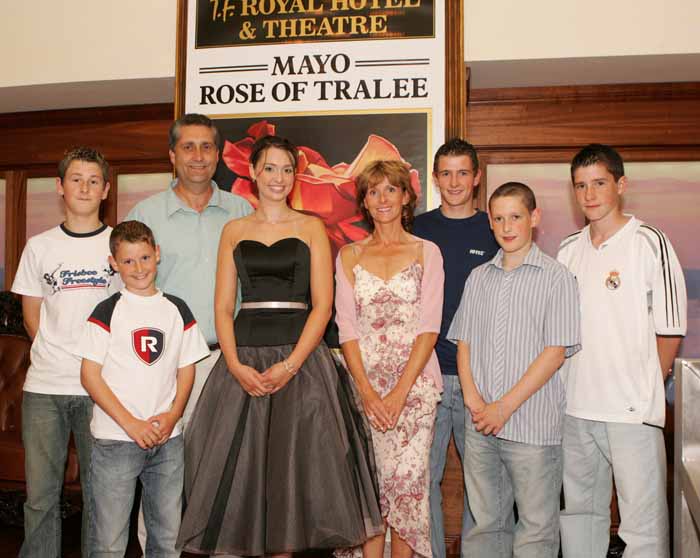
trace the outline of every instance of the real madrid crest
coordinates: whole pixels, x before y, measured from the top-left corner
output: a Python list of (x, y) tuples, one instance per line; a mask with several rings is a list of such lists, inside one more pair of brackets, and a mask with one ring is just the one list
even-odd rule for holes
[(619, 271), (613, 270), (609, 274), (605, 281), (606, 287), (611, 290), (617, 290), (621, 284), (621, 280)]

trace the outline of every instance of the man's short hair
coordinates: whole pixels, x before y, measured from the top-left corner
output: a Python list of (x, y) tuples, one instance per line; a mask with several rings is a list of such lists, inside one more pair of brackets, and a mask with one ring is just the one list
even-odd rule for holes
[(188, 113), (174, 121), (169, 130), (169, 148), (171, 151), (175, 150), (176, 145), (180, 138), (180, 128), (184, 126), (192, 126), (194, 125), (208, 127), (213, 131), (214, 139), (215, 144), (218, 150), (222, 149), (219, 132), (213, 121), (205, 115), (194, 113)]
[(492, 202), (496, 199), (504, 197), (519, 197), (523, 203), (531, 214), (537, 207), (535, 194), (530, 187), (523, 183), (511, 181), (503, 184), (496, 189), (490, 196), (488, 204), (489, 210), (491, 210)]
[(145, 242), (155, 249), (156, 245), (154, 236), (152, 230), (145, 224), (139, 221), (132, 220), (122, 222), (115, 226), (110, 235), (109, 243), (111, 255), (116, 258), (116, 253), (121, 242), (136, 243)]
[(102, 154), (95, 149), (83, 146), (79, 146), (71, 149), (65, 152), (64, 156), (58, 164), (58, 175), (62, 183), (68, 168), (73, 161), (80, 161), (84, 162), (95, 163), (99, 165), (102, 172), (104, 182), (108, 182), (109, 178), (109, 165)]
[(438, 149), (434, 157), (433, 172), (437, 174), (439, 161), (440, 157), (447, 156), (462, 156), (466, 155), (470, 157), (472, 164), (473, 171), (476, 173), (480, 167), (476, 150), (473, 145), (459, 138), (451, 138)]
[(590, 166), (600, 162), (614, 178), (616, 182), (624, 175), (624, 165), (623, 160), (619, 153), (613, 148), (607, 145), (594, 143), (586, 146), (577, 153), (572, 160), (571, 165), (571, 177), (573, 183), (574, 177), (574, 173), (578, 168)]

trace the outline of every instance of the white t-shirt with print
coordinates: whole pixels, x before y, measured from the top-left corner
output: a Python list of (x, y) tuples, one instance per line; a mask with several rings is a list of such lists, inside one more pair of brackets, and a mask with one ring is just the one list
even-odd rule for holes
[(685, 282), (681, 266), (670, 242), (664, 233), (632, 217), (619, 231), (597, 248), (591, 242), (589, 225), (561, 242), (558, 258), (577, 278), (581, 303), (581, 336), (582, 350), (567, 361), (562, 369), (566, 387), (567, 406), (566, 413), (579, 418), (608, 422), (641, 423), (663, 426), (665, 419), (664, 388), (655, 335), (685, 335), (687, 326), (687, 302)]
[(80, 371), (81, 359), (75, 354), (78, 341), (88, 317), (97, 304), (121, 287), (121, 280), (111, 269), (109, 263), (109, 237), (112, 229), (106, 225), (91, 233), (77, 234), (60, 225), (29, 239), (22, 254), (18, 270), (11, 291), (20, 295), (42, 298), (39, 327), (31, 348), (31, 361), (24, 386), (24, 391), (45, 394), (74, 395), (87, 395), (80, 382)]
[[(154, 296), (141, 296), (124, 289), (98, 305), (89, 317), (78, 347), (78, 355), (102, 365), (101, 373), (104, 380), (125, 408), (136, 418), (143, 420), (170, 409), (176, 394), (178, 369), (196, 362), (208, 356), (209, 349), (190, 310), (183, 300), (159, 291)], [(130, 437), (109, 415), (96, 405), (91, 423), (91, 431), (94, 438), (131, 441)], [(171, 437), (182, 433), (180, 420), (172, 432)]]

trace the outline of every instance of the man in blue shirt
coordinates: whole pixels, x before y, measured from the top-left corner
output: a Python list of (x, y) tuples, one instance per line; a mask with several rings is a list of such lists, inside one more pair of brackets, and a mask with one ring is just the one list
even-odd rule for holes
[[(158, 289), (184, 299), (194, 315), (211, 351), (210, 356), (197, 363), (194, 383), (182, 420), (185, 433), (203, 386), (220, 354), (214, 323), (214, 290), (218, 248), (221, 231), (228, 221), (242, 217), (252, 212), (250, 204), (241, 197), (219, 189), (213, 180), (220, 154), (220, 135), (213, 122), (205, 115), (187, 114), (174, 122), (169, 132), (169, 155), (177, 176), (167, 190), (141, 201), (129, 213), (126, 219), (141, 221), (150, 227), (160, 248), (161, 259), (156, 282)], [(145, 533), (139, 520), (139, 537), (144, 549)]]
[[(438, 244), (443, 257), (445, 275), (444, 298), (441, 329), (436, 348), (444, 383), (444, 389), (437, 413), (434, 437), (430, 458), (430, 471), (431, 485), (430, 494), (432, 551), (434, 558), (445, 558), (445, 543), (440, 485), (443, 477), (449, 441), (452, 434), (461, 460), (463, 461), (465, 433), (465, 408), (457, 370), (456, 347), (446, 336), (460, 301), (466, 279), (474, 268), (491, 260), (499, 249), (490, 228), (487, 214), (474, 208), (475, 193), (481, 178), (477, 154), (472, 144), (455, 137), (440, 147), (434, 157), (433, 179), (441, 197), (441, 207), (418, 216), (414, 223), (414, 234)], [(466, 487), (462, 525), (462, 541), (474, 524), (468, 505)]]

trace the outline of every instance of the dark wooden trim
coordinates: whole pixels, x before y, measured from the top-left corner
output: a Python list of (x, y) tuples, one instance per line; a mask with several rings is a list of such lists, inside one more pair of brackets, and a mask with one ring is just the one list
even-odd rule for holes
[(161, 103), (157, 104), (133, 105), (71, 109), (10, 113), (0, 113), (0, 128), (31, 128), (51, 126), (73, 126), (83, 124), (106, 123), (121, 123), (127, 121), (171, 120), (173, 110), (173, 103)]
[(463, 0), (448, 0), (445, 4), (445, 132), (446, 138), (455, 137), (464, 137), (465, 132), (467, 97), (466, 76), (464, 60), (463, 13)]
[(177, 5), (176, 53), (175, 97), (174, 108), (174, 118), (176, 119), (183, 115), (185, 110), (185, 101), (186, 89), (185, 85), (187, 53), (187, 18), (188, 0), (178, 0)]
[(563, 87), (521, 88), (497, 90), (475, 90), (470, 92), (468, 109), (467, 136), (480, 152), (497, 151), (508, 153), (519, 152), (525, 157), (538, 157), (550, 151), (574, 152), (582, 146), (592, 142), (606, 143), (631, 152), (653, 148), (665, 151), (664, 156), (677, 156), (671, 151), (692, 151), (700, 145), (698, 131), (700, 123), (700, 83), (679, 83), (675, 84), (639, 84)]
[(14, 171), (5, 171), (6, 189), (5, 230), (5, 289), (9, 291), (15, 276), (26, 240), (26, 209), (27, 175), (26, 171)]
[(110, 187), (107, 198), (101, 203), (100, 213), (102, 221), (112, 227), (116, 225), (117, 219), (118, 180), (119, 168), (111, 165), (108, 179)]

